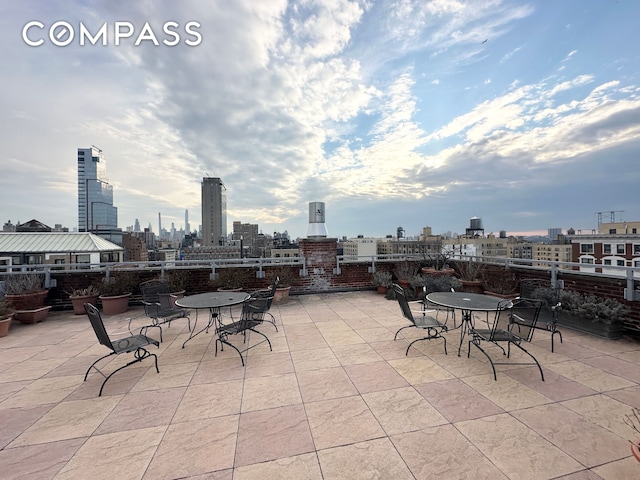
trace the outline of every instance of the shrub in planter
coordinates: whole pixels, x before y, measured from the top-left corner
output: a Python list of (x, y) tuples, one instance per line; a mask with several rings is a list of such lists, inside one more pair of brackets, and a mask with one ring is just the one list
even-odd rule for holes
[(100, 292), (95, 286), (91, 285), (85, 288), (72, 289), (69, 293), (69, 297), (72, 303), (74, 314), (79, 315), (85, 314), (84, 304), (89, 303), (97, 307)]
[(100, 294), (99, 298), (102, 304), (103, 313), (106, 315), (113, 315), (123, 313), (128, 310), (128, 303), (132, 293), (137, 287), (137, 278), (133, 272), (123, 271), (118, 271), (111, 274), (109, 278), (105, 277), (98, 287)]
[(22, 323), (29, 324), (42, 321), (46, 318), (51, 307), (45, 305), (45, 301), (48, 294), (48, 290), (44, 288), (44, 275), (36, 273), (20, 273), (22, 274), (8, 275), (5, 279), (5, 300), (11, 303), (15, 310), (14, 317)]
[(6, 301), (0, 301), (0, 337), (3, 337), (7, 335), (13, 318), (14, 309), (10, 303)]
[(277, 277), (279, 280), (278, 286), (274, 295), (273, 303), (284, 303), (288, 302), (289, 294), (291, 287), (299, 283), (299, 276), (296, 276), (293, 268), (289, 266), (282, 266), (267, 270), (265, 276), (267, 280), (272, 285)]
[(378, 293), (385, 294), (387, 290), (392, 284), (392, 274), (387, 271), (378, 270), (373, 273), (371, 279), (373, 286), (377, 288)]
[(217, 271), (217, 279), (210, 282), (210, 286), (214, 289), (223, 290), (241, 290), (246, 287), (249, 281), (251, 271), (245, 268), (222, 268)]

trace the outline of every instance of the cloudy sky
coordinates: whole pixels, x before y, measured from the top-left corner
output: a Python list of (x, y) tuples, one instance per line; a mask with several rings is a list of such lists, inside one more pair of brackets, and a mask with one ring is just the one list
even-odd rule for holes
[[(435, 232), (463, 232), (471, 217), (481, 217), (487, 233), (545, 231), (551, 227), (596, 228), (598, 211), (607, 222), (614, 210), (616, 220), (640, 221), (640, 2), (633, 0), (431, 0), (265, 0), (99, 1), (79, 0), (3, 1), (0, 10), (2, 75), (0, 79), (0, 206), (3, 222), (36, 220), (77, 228), (76, 148), (95, 145), (103, 150), (121, 227), (151, 223), (156, 233), (158, 211), (163, 215), (163, 226), (183, 227), (186, 208), (193, 227), (200, 223), (200, 183), (203, 176), (221, 177), (228, 190), (228, 222), (258, 223), (264, 234), (287, 230), (293, 237), (306, 236), (309, 201), (325, 201), (328, 233), (332, 236), (391, 235), (401, 225), (410, 236), (427, 226)], [(72, 25), (75, 36), (67, 46), (56, 46), (50, 37), (50, 28), (58, 20)], [(106, 23), (108, 45), (81, 43), (81, 23), (92, 36)], [(116, 22), (130, 22), (135, 32), (115, 42)], [(51, 35), (61, 45), (70, 38), (60, 24)], [(33, 20), (43, 24), (28, 29), (26, 39), (41, 46), (29, 46), (23, 38), (23, 27)], [(163, 33), (167, 21), (180, 37)]]

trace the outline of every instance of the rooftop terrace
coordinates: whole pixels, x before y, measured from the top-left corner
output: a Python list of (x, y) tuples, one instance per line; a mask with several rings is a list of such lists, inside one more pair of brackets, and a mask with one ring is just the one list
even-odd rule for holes
[[(85, 383), (82, 376), (94, 359), (108, 352), (98, 344), (86, 316), (75, 316), (69, 311), (51, 312), (44, 323), (32, 325), (13, 324), (8, 336), (0, 339), (0, 476), (4, 479), (171, 479), (178, 478), (227, 480), (266, 479), (564, 479), (579, 480), (639, 478), (640, 466), (631, 455), (628, 441), (635, 433), (622, 422), (633, 406), (640, 408), (640, 342), (632, 338), (612, 342), (563, 329), (564, 342), (551, 354), (549, 335), (538, 330), (530, 349), (542, 364), (546, 381), (542, 382), (535, 367), (500, 366), (496, 382), (486, 359), (474, 348), (469, 359), (455, 354), (459, 330), (448, 332), (449, 355), (444, 355), (441, 341), (418, 342), (405, 357), (406, 339), (392, 340), (396, 329), (405, 324), (397, 303), (369, 291), (291, 297), (288, 304), (272, 306), (280, 332), (267, 323), (258, 328), (271, 338), (273, 352), (264, 343), (248, 352), (246, 369), (230, 347), (214, 358), (214, 335), (204, 333), (181, 348), (188, 332), (185, 320), (178, 320), (163, 331), (164, 340), (158, 351), (160, 374), (149, 360), (116, 373), (98, 398), (102, 378), (93, 372)], [(126, 318), (133, 317), (136, 325), (146, 324), (143, 310), (137, 306), (122, 316), (104, 317), (108, 330), (126, 331)], [(110, 371), (126, 360), (119, 355), (104, 368)], [(409, 338), (418, 332), (404, 330)]]

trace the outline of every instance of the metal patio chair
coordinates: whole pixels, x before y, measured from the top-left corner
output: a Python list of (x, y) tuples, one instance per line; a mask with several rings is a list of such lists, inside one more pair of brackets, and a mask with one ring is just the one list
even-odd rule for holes
[[(112, 339), (107, 332), (98, 309), (93, 305), (89, 303), (84, 303), (85, 310), (100, 344), (104, 345), (112, 351), (93, 362), (85, 374), (84, 381), (86, 381), (89, 373), (92, 368), (102, 375), (105, 379), (102, 384), (98, 395), (101, 396), (106, 382), (117, 372), (148, 357), (154, 357), (156, 370), (159, 374), (157, 356), (149, 352), (145, 347), (149, 345), (154, 345), (159, 347), (159, 341), (141, 334), (132, 335), (125, 337)], [(103, 359), (113, 355), (125, 354), (127, 353), (133, 353), (134, 359), (110, 373), (106, 375), (95, 365)]]
[(170, 326), (171, 321), (181, 318), (186, 318), (188, 322), (188, 328), (191, 329), (190, 322), (189, 311), (175, 306), (170, 291), (169, 286), (162, 280), (153, 279), (140, 284), (140, 289), (142, 296), (142, 301), (144, 305), (145, 313), (152, 321), (151, 325), (146, 325), (141, 329), (140, 333), (145, 332), (149, 328), (157, 327), (160, 331), (160, 341), (162, 342), (162, 325), (167, 324)]
[[(218, 322), (216, 328), (215, 356), (217, 356), (219, 342), (222, 352), (225, 344), (236, 350), (240, 357), (242, 365), (245, 365), (243, 353), (267, 341), (271, 352), (272, 347), (268, 337), (263, 333), (255, 329), (255, 328), (263, 323), (267, 308), (266, 306), (271, 299), (268, 297), (260, 295), (256, 292), (243, 302), (240, 318), (225, 324), (222, 317), (218, 317)], [(247, 344), (247, 332), (253, 332), (265, 338), (257, 343), (248, 345), (241, 349), (229, 342), (229, 337), (235, 335), (243, 335), (243, 345)]]
[(267, 321), (273, 325), (277, 332), (278, 330), (275, 317), (270, 313), (270, 309), (279, 283), (279, 277), (276, 277), (273, 284), (270, 288), (256, 291), (251, 295), (257, 298), (262, 298), (266, 299), (266, 302), (256, 302), (255, 307), (261, 306), (263, 310), (263, 321)]
[(393, 284), (394, 291), (404, 317), (409, 320), (412, 324), (399, 328), (394, 335), (394, 341), (397, 339), (399, 332), (407, 328), (416, 328), (426, 330), (426, 336), (412, 341), (407, 347), (405, 355), (407, 355), (411, 346), (418, 341), (440, 338), (443, 340), (445, 354), (447, 354), (446, 347), (446, 338), (441, 335), (441, 333), (447, 331), (446, 325), (438, 321), (436, 317), (432, 316), (437, 311), (424, 309), (415, 312), (411, 310), (407, 298), (406, 293), (402, 287), (397, 284)]
[[(493, 370), (494, 380), (497, 380), (495, 365), (537, 365), (543, 382), (544, 376), (541, 366), (535, 357), (522, 346), (522, 342), (530, 342), (538, 319), (541, 307), (541, 302), (535, 300), (523, 298), (518, 298), (512, 301), (508, 300), (499, 303), (493, 323), (490, 328), (482, 329), (471, 326), (469, 333), (472, 337), (469, 341), (468, 356), (469, 358), (472, 343), (489, 359)], [(532, 358), (533, 362), (526, 363), (518, 362), (496, 362), (481, 346), (482, 342), (493, 344), (499, 348), (506, 357), (510, 359), (511, 345), (516, 347)], [(502, 347), (501, 343), (507, 343), (507, 351)]]

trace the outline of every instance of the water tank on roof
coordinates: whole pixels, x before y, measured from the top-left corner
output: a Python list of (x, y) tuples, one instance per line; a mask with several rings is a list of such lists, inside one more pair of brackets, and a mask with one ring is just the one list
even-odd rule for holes
[(482, 219), (477, 217), (472, 217), (470, 220), (470, 229), (473, 230), (481, 230), (483, 229), (482, 224)]
[(324, 202), (309, 202), (309, 223), (307, 233), (307, 238), (323, 238), (328, 236), (327, 229), (325, 223), (325, 206)]

